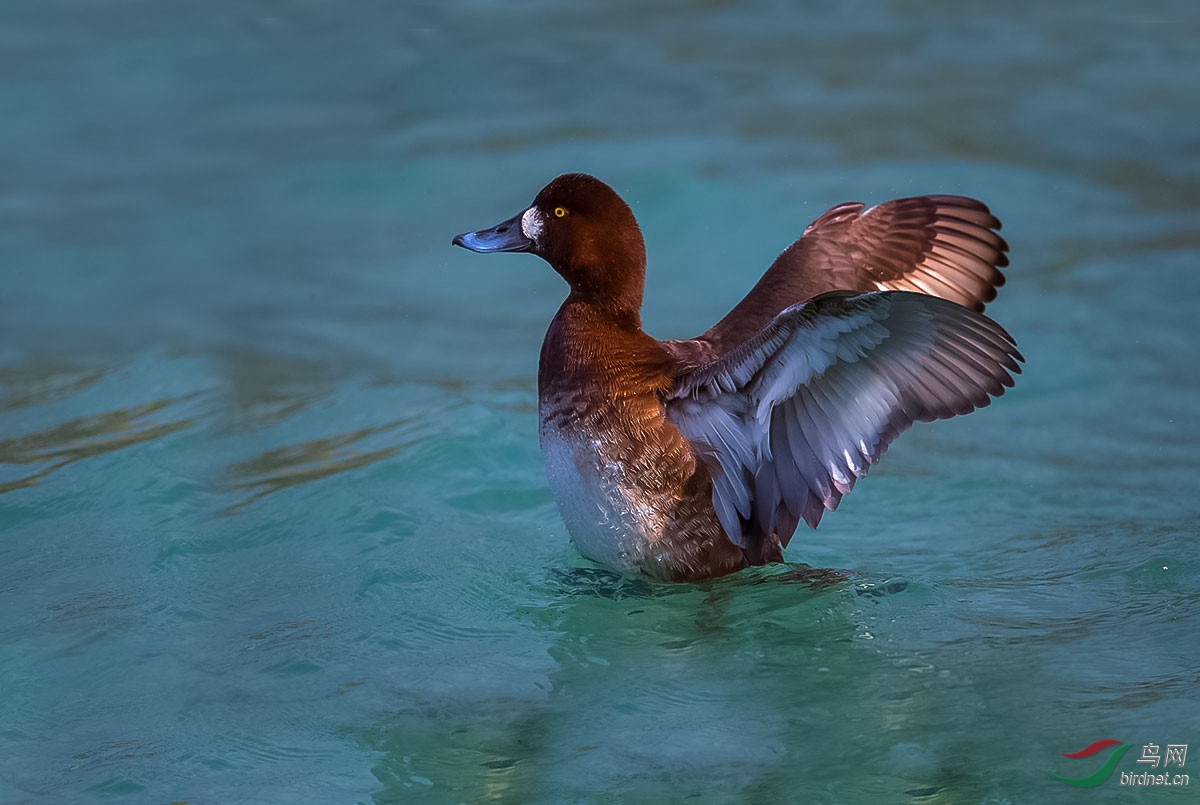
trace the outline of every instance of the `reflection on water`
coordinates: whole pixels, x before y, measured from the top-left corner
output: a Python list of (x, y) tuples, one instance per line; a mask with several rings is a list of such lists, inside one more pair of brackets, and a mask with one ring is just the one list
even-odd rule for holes
[(222, 394), (219, 413), (222, 430), (237, 432), (266, 431), (335, 394), (340, 383), (367, 379), (374, 382), (386, 382), (392, 379), (383, 367), (361, 355), (320, 342), (307, 344), (312, 352), (304, 354), (268, 352), (248, 337), (235, 348), (222, 350), (216, 369), (221, 381)]
[[(544, 704), (529, 702), (496, 702), (470, 713), (413, 713), (393, 716), (379, 723), (356, 728), (353, 735), (365, 749), (380, 758), (371, 770), (381, 787), (376, 796), (378, 802), (402, 802), (436, 786), (428, 774), (451, 776), (456, 782), (445, 788), (463, 802), (538, 802), (543, 774), (540, 759), (554, 752), (552, 732), (548, 728), (553, 717)], [(441, 761), (431, 769), (410, 750), (413, 745), (427, 746)], [(587, 746), (568, 748), (571, 753), (582, 754), (596, 748)]]
[(22, 366), (0, 368), (0, 411), (13, 410), (25, 407), (48, 404), (77, 394), (100, 381), (107, 374), (102, 370), (62, 368), (34, 361)]
[(411, 421), (411, 419), (400, 419), (384, 425), (359, 429), (334, 437), (321, 438), (269, 450), (249, 460), (238, 462), (230, 467), (229, 474), (236, 480), (230, 485), (233, 490), (252, 493), (242, 500), (226, 508), (223, 514), (232, 514), (267, 495), (294, 486), (328, 477), (335, 474), (362, 467), (396, 455), (402, 449), (400, 445), (360, 452), (348, 447), (369, 437), (393, 430)]
[[(29, 435), (0, 441), (0, 464), (15, 465), (44, 464), (49, 465), (34, 473), (0, 484), (0, 494), (31, 486), (47, 476), (77, 461), (152, 441), (188, 428), (194, 421), (188, 417), (161, 422), (146, 418), (194, 397), (169, 398), (72, 420)], [(96, 381), (90, 378), (88, 382), (71, 384), (76, 390)], [(63, 387), (56, 387), (55, 395), (65, 394)]]
[[(153, 442), (197, 426), (226, 438), (226, 447), (212, 455), (226, 463), (216, 490), (242, 497), (221, 511), (229, 515), (274, 492), (365, 466), (398, 455), (402, 446), (394, 444), (368, 450), (355, 449), (355, 444), (391, 433), (414, 421), (413, 417), (396, 418), (379, 425), (358, 428), (338, 435), (311, 439), (267, 449), (247, 458), (239, 458), (238, 434), (264, 432), (289, 421), (336, 392), (338, 373), (306, 359), (241, 350), (231, 352), (221, 363), (220, 385), (207, 392), (192, 392), (69, 419), (25, 434), (0, 440), (0, 466), (37, 468), (0, 482), (0, 494), (29, 488), (48, 476), (79, 461)], [(119, 387), (131, 370), (61, 368), (53, 364), (32, 363), (0, 371), (0, 411), (42, 407), (90, 407), (85, 394), (103, 383)], [(190, 404), (203, 400), (207, 404), (199, 409)]]
[[(310, 409), (313, 404), (335, 393), (336, 374), (312, 361), (238, 350), (233, 359), (224, 361), (218, 393), (196, 392), (69, 419), (28, 433), (0, 440), (0, 467), (10, 467), (18, 477), (0, 481), (0, 494), (26, 489), (73, 463), (146, 444), (198, 426), (228, 438), (233, 444), (220, 456), (228, 462), (218, 474), (226, 479), (214, 491), (237, 494), (241, 498), (221, 511), (228, 516), (272, 493), (395, 457), (402, 446), (393, 444), (366, 450), (355, 449), (362, 441), (388, 434), (414, 421), (410, 416), (340, 434), (271, 447), (252, 456), (239, 458), (238, 433), (268, 432)], [(70, 370), (33, 364), (0, 373), (0, 410), (45, 407), (51, 410), (54, 404), (85, 404), (83, 394), (103, 382), (121, 384), (121, 374), (108, 370)], [(200, 399), (209, 403), (203, 409), (187, 406)], [(20, 474), (19, 468), (35, 468)]]

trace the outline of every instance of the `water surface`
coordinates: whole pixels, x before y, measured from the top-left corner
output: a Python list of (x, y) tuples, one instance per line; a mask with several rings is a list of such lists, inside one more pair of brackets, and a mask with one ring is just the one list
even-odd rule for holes
[[(70, 1), (0, 9), (0, 659), (0, 802), (273, 802), (1076, 802), (1081, 795), (1042, 772), (1083, 777), (1100, 763), (1060, 757), (1107, 736), (1136, 745), (1118, 768), (1136, 772), (1141, 744), (1200, 743), (1200, 517), (1197, 332), (1200, 189), (1200, 15), (1190, 3), (1061, 5), (674, 3), (178, 3)], [(641, 584), (597, 573), (573, 551), (548, 493), (536, 445), (536, 356), (542, 333), (566, 289), (532, 256), (480, 257), (449, 248), (450, 236), (515, 214), (549, 178), (568, 169), (597, 173), (631, 201), (649, 244), (646, 328), (663, 338), (706, 330), (813, 217), (836, 202), (949, 191), (983, 198), (1004, 221), (1013, 263), (992, 314), (1016, 336), (1029, 363), (1016, 388), (987, 411), (908, 432), (819, 531), (798, 533), (787, 559), (848, 572), (847, 581), (807, 586), (760, 570), (700, 587)], [(1094, 792), (1104, 801), (1142, 801), (1113, 778)]]

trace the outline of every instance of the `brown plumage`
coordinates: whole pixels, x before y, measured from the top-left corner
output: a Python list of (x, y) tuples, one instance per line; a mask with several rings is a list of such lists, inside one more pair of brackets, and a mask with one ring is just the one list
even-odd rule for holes
[(572, 290), (547, 330), (539, 366), (540, 433), (547, 474), (566, 525), (582, 554), (619, 570), (679, 581), (695, 581), (782, 559), (782, 551), (802, 518), (815, 527), (825, 509), (833, 509), (899, 433), (916, 421), (949, 417), (982, 406), (1011, 386), (1021, 358), (1010, 335), (980, 312), (1002, 283), (1007, 245), (994, 230), (1000, 224), (981, 203), (952, 195), (898, 199), (864, 211), (861, 204), (841, 204), (817, 219), (727, 316), (695, 340), (659, 342), (641, 331), (640, 311), (645, 267), (644, 244), (632, 212), (611, 188), (590, 176), (569, 173), (548, 184), (524, 212), (492, 228), (458, 236), (454, 243), (479, 252), (524, 251), (540, 255), (566, 279)]
[(811, 223), (799, 239), (781, 253), (742, 301), (708, 331), (693, 339), (666, 343), (680, 358), (709, 361), (746, 340), (789, 305), (832, 291), (857, 291), (903, 290), (938, 296), (982, 312), (1006, 280), (999, 269), (1008, 265), (1008, 244), (996, 231), (1001, 224), (983, 203), (953, 194), (895, 199), (869, 208), (861, 202), (846, 202), (833, 207)]

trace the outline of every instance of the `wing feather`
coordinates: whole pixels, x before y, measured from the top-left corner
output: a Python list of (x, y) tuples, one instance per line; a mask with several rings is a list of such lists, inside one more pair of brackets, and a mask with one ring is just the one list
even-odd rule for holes
[(999, 269), (1007, 265), (1007, 244), (997, 231), (1001, 225), (984, 204), (972, 199), (948, 194), (895, 199), (867, 209), (859, 201), (837, 205), (812, 222), (797, 241), (781, 253), (748, 295), (714, 327), (690, 342), (667, 342), (700, 345), (696, 350), (681, 346), (678, 351), (718, 358), (738, 346), (764, 327), (785, 308), (829, 292), (850, 291), (906, 290), (942, 297), (982, 312), (1005, 280)]
[[(964, 414), (983, 406), (1012, 386), (1022, 358), (1008, 332), (982, 314), (933, 295), (887, 290), (868, 294), (832, 293), (787, 308), (756, 333), (720, 357), (681, 373), (666, 401), (668, 417), (716, 467), (713, 473), (714, 507), (730, 539), (743, 547), (774, 536), (785, 546), (801, 519), (815, 528), (826, 510), (834, 510), (898, 435), (914, 423)], [(849, 205), (826, 214), (835, 218), (853, 211)]]

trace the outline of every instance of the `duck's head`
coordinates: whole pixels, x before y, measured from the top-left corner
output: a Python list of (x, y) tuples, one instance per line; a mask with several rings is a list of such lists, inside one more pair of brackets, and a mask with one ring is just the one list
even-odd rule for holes
[(477, 252), (529, 252), (542, 257), (569, 283), (575, 295), (594, 304), (636, 313), (640, 307), (644, 282), (645, 253), (642, 235), (630, 208), (608, 185), (587, 174), (565, 174), (553, 180), (540, 191), (530, 206), (517, 215), (490, 228), (457, 235), (452, 244)]

